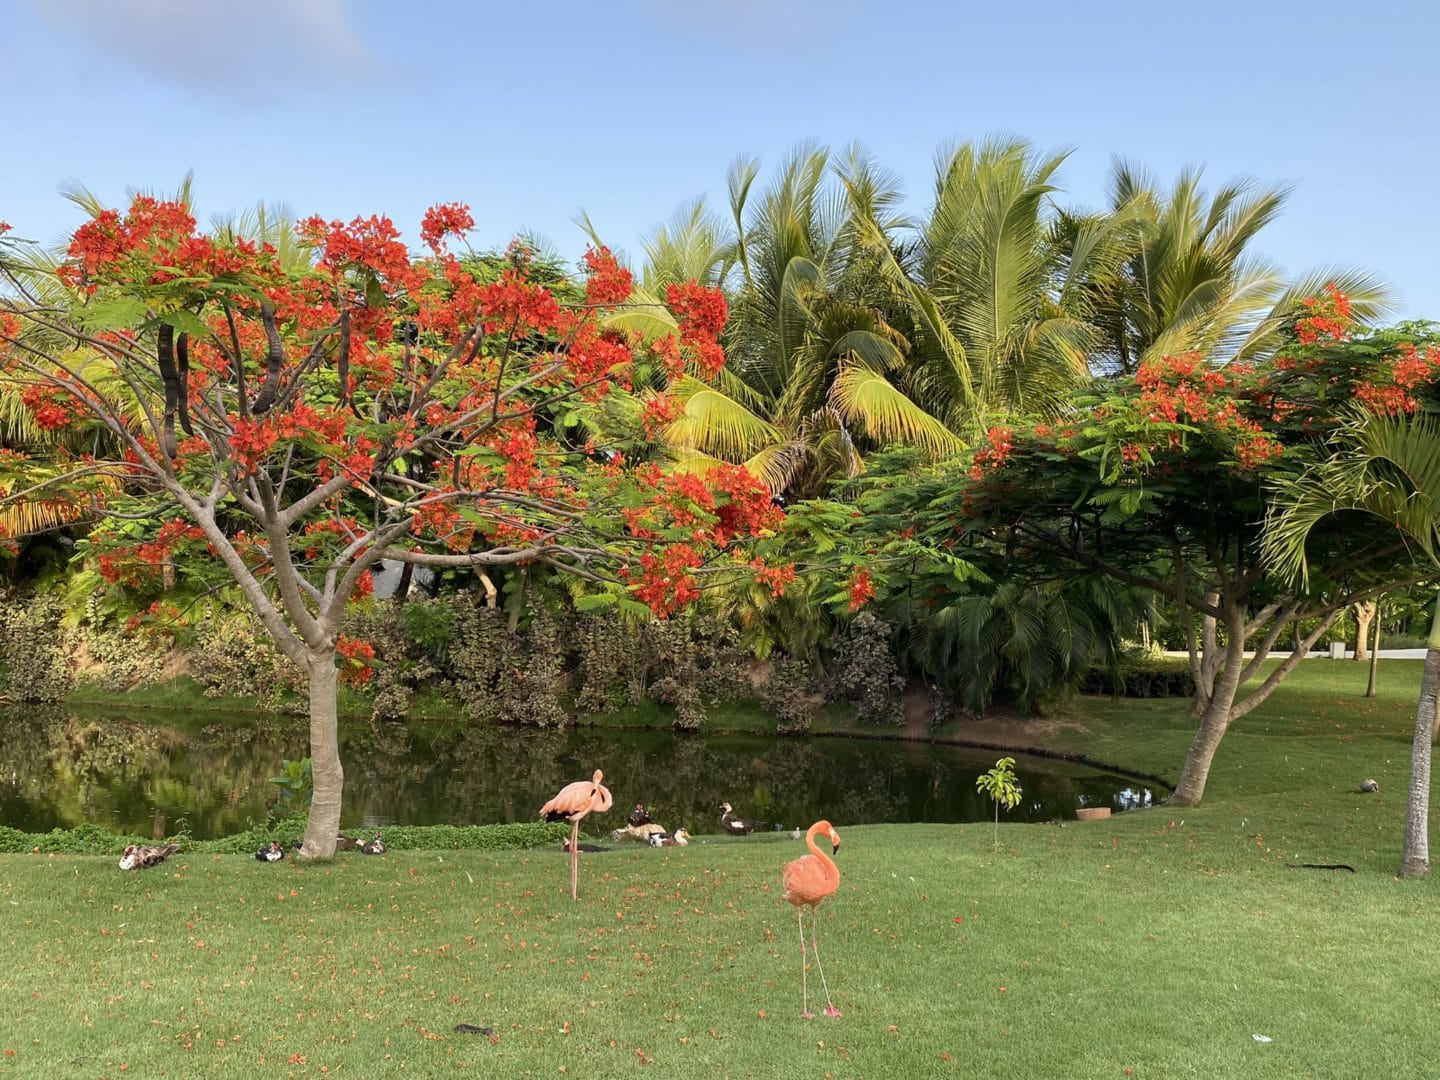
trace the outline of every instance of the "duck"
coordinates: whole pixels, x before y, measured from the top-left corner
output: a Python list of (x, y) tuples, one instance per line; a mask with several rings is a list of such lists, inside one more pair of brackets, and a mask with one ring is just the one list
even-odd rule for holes
[(277, 842), (271, 841), (268, 845), (256, 851), (255, 858), (259, 861), (273, 863), (285, 859), (285, 852), (282, 846)]
[(628, 819), (628, 824), (633, 828), (640, 828), (650, 823), (650, 818), (647, 810), (642, 803), (637, 803), (634, 808), (630, 813)]
[(118, 864), (120, 869), (128, 870), (152, 867), (159, 864), (179, 850), (179, 845), (173, 843), (162, 845), (127, 845)]
[(369, 854), (381, 854), (385, 853), (387, 849), (382, 840), (381, 834), (377, 831), (373, 841), (359, 843), (359, 848), (362, 853)]
[(803, 839), (803, 834), (800, 828), (797, 827), (789, 833), (790, 838), (797, 841)]
[[(577, 846), (579, 852), (599, 853), (613, 850), (609, 848), (587, 843), (579, 843)], [(562, 842), (562, 851), (569, 853), (571, 849), (569, 838), (565, 838)]]
[(656, 834), (664, 834), (668, 832), (663, 825), (652, 822), (639, 826), (628, 825), (610, 832), (611, 840), (617, 842), (628, 839), (648, 842), (650, 836)]
[(1379, 793), (1379, 786), (1377, 781), (1373, 779), (1366, 779), (1360, 784), (1359, 789), (1361, 793)]
[(689, 834), (684, 828), (675, 829), (673, 834), (657, 833), (649, 835), (649, 843), (655, 847), (687, 846), (689, 842)]
[(721, 824), (723, 830), (730, 835), (747, 835), (754, 831), (758, 824), (756, 821), (740, 818), (734, 814), (732, 806), (728, 801), (721, 804), (722, 811)]

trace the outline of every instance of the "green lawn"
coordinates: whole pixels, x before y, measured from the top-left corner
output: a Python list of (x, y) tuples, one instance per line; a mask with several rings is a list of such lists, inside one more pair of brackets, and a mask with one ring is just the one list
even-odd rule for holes
[[(0, 1075), (59, 1077), (300, 1075), (427, 1076), (472, 1068), (496, 1076), (1018, 1077), (1440, 1076), (1432, 1029), (1440, 997), (1440, 879), (1396, 881), (1418, 663), (1386, 662), (1381, 698), (1365, 702), (1360, 665), (1315, 661), (1225, 739), (1203, 808), (1138, 812), (1095, 824), (1001, 826), (998, 851), (988, 825), (841, 828), (843, 883), (820, 917), (824, 966), (844, 1017), (801, 1021), (795, 918), (778, 897), (778, 869), (801, 845), (771, 836), (709, 842), (678, 851), (628, 850), (582, 858), (581, 903), (569, 903), (567, 861), (557, 852), (394, 852), (382, 857), (345, 856), (326, 867), (265, 866), (241, 855), (179, 855), (159, 869), (123, 875), (111, 857), (0, 855)], [(1064, 747), (1173, 777), (1191, 732), (1173, 703), (1086, 699), (1054, 737)], [(1359, 873), (1286, 869), (1285, 862), (1346, 862)], [(452, 1032), (459, 1021), (494, 1026), (497, 1040)], [(1369, 775), (1382, 784), (1379, 796), (1353, 791)]]

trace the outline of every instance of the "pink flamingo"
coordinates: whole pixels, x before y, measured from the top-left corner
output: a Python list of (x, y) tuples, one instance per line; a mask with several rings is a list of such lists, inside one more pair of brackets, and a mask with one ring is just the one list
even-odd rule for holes
[(833, 826), (827, 821), (822, 820), (812, 825), (804, 838), (811, 853), (789, 863), (782, 870), (783, 899), (796, 907), (802, 948), (802, 1018), (809, 1019), (815, 1015), (808, 1010), (808, 991), (806, 969), (806, 946), (803, 924), (803, 911), (807, 907), (812, 911), (812, 933), (811, 944), (827, 999), (825, 1015), (833, 1017), (842, 1016), (831, 999), (820, 962), (816, 932), (818, 906), (827, 897), (835, 892), (840, 882), (840, 873), (834, 861), (815, 844), (815, 835), (825, 833), (832, 845), (832, 852), (838, 852), (840, 839)]
[(572, 900), (578, 899), (578, 830), (580, 820), (590, 812), (606, 812), (612, 807), (612, 796), (608, 789), (602, 785), (603, 771), (596, 769), (591, 781), (582, 781), (569, 784), (541, 808), (540, 815), (544, 820), (554, 822), (568, 819), (572, 824), (572, 833), (569, 845), (572, 867), (571, 882)]

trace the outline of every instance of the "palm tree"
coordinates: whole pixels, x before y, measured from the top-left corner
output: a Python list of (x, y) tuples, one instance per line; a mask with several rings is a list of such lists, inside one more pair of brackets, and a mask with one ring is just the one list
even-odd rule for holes
[[(1356, 512), (1375, 516), (1399, 531), (1426, 558), (1440, 566), (1440, 422), (1430, 416), (1392, 416), (1358, 411), (1336, 436), (1336, 454), (1274, 492), (1274, 500), (1266, 522), (1265, 551), (1277, 569), (1302, 580), (1307, 573), (1306, 544), (1314, 530), (1333, 515)], [(1417, 876), (1428, 871), (1428, 822), (1432, 740), (1440, 707), (1440, 595), (1439, 591), (1430, 632), (1412, 745), (1411, 779), (1401, 876)]]
[[(729, 171), (731, 231), (723, 242), (702, 205), (687, 208), (648, 242), (643, 285), (654, 293), (680, 269), (717, 268), (733, 299), (726, 341), (730, 364), (714, 386), (685, 381), (673, 389), (685, 411), (665, 435), (686, 466), (717, 460), (746, 461), (778, 490), (818, 492), (831, 478), (858, 473), (865, 451), (899, 443), (920, 446), (932, 459), (955, 453), (997, 416), (1016, 410), (1053, 411), (1064, 391), (1089, 377), (1094, 283), (1117, 277), (1136, 227), (1129, 212), (1082, 217), (1062, 215), (1051, 205), (1052, 179), (1065, 155), (1037, 156), (1025, 142), (994, 142), (946, 150), (938, 161), (934, 206), (918, 223), (899, 214), (899, 181), (856, 146), (837, 157), (816, 146), (804, 145), (784, 162), (772, 184), (757, 194), (758, 165), (742, 158)], [(632, 329), (666, 330), (648, 315), (623, 316)]]
[(877, 289), (869, 237), (858, 229), (855, 208), (862, 199), (868, 215), (889, 231), (903, 224), (893, 209), (900, 197), (894, 179), (856, 147), (837, 160), (824, 148), (803, 144), (783, 163), (770, 186), (757, 191), (758, 164), (739, 158), (729, 171), (730, 224), (722, 226), (701, 202), (689, 205), (645, 241), (647, 260), (631, 310), (615, 315), (615, 324), (643, 334), (663, 335), (676, 329), (658, 301), (666, 286), (691, 277), (727, 288), (732, 312), (726, 335), (727, 365), (713, 382), (683, 377), (668, 389), (683, 411), (663, 434), (680, 467), (702, 470), (720, 460), (745, 463), (775, 490), (809, 495), (822, 489), (831, 478), (858, 473), (863, 449), (892, 441), (915, 442), (936, 457), (957, 451), (961, 441), (896, 385), (892, 376), (904, 366), (908, 342), (887, 320), (884, 289)]
[(1039, 154), (1027, 142), (994, 140), (942, 150), (937, 163), (933, 205), (903, 246), (883, 245), (884, 223), (870, 217), (863, 224), (884, 276), (905, 303), (913, 348), (902, 383), (951, 430), (971, 434), (1000, 416), (1019, 411), (1042, 413), (1057, 410), (1063, 392), (1089, 378), (1089, 358), (1097, 336), (1092, 324), (1094, 285), (1117, 276), (1137, 227), (1131, 209), (1091, 216), (1069, 216), (1054, 208), (1055, 179), (1066, 153)]
[(1161, 193), (1153, 179), (1140, 168), (1117, 157), (1112, 164), (1111, 202), (1115, 212), (1131, 214), (1141, 225), (1119, 276), (1097, 286), (1095, 322), (1102, 335), (1097, 359), (1106, 367), (1130, 374), (1147, 358), (1198, 350), (1215, 361), (1252, 360), (1274, 351), (1286, 322), (1297, 314), (1304, 298), (1317, 295), (1332, 281), (1351, 299), (1354, 318), (1371, 322), (1385, 311), (1388, 289), (1374, 274), (1332, 266), (1288, 280), (1277, 266), (1253, 254), (1254, 239), (1281, 211), (1290, 189), (1280, 185), (1261, 187), (1250, 179), (1231, 180), (1211, 195), (1201, 187), (1202, 169), (1190, 167), (1181, 173), (1168, 193)]

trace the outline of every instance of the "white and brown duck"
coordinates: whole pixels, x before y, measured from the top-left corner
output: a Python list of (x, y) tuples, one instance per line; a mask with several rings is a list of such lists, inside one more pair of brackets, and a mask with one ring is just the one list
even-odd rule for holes
[(684, 828), (678, 828), (672, 834), (660, 833), (652, 834), (649, 838), (650, 846), (661, 847), (688, 846), (690, 836)]
[(362, 853), (375, 855), (385, 853), (387, 849), (382, 839), (380, 832), (377, 831), (372, 841), (360, 842), (359, 849)]
[(282, 846), (276, 841), (272, 841), (267, 845), (261, 848), (255, 853), (255, 858), (259, 861), (270, 863), (281, 861), (285, 858), (285, 852)]
[(118, 864), (120, 869), (127, 870), (146, 868), (157, 865), (179, 850), (179, 845), (171, 843), (163, 845), (127, 845)]

